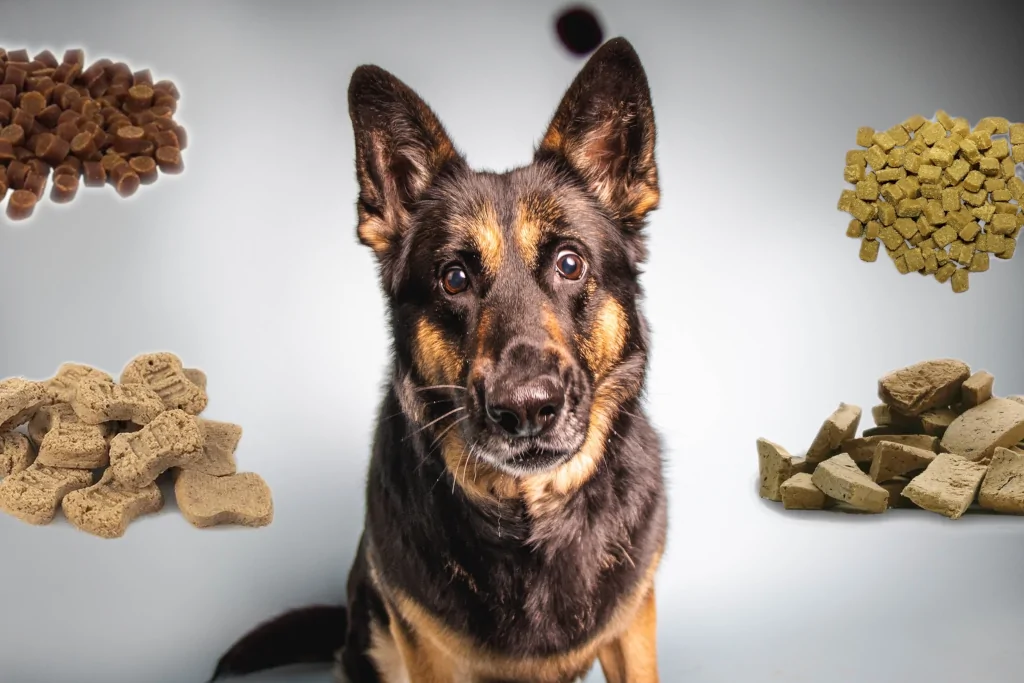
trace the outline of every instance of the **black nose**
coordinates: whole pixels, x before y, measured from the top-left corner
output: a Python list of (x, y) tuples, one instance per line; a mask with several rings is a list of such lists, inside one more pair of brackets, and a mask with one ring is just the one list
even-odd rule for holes
[(556, 376), (544, 376), (522, 383), (507, 382), (494, 387), (486, 393), (486, 411), (488, 418), (510, 436), (517, 437), (526, 437), (538, 435), (554, 422), (564, 405), (564, 388)]

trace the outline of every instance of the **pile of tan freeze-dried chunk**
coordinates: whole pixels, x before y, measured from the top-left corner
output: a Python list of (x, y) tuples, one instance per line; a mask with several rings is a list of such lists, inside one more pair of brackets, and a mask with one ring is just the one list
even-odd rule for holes
[(765, 439), (757, 439), (761, 497), (782, 502), (785, 508), (801, 510), (832, 508), (848, 512), (881, 513), (892, 507), (918, 507), (958, 520), (976, 501), (980, 508), (1001, 513), (1024, 515), (1024, 396), (993, 397), (994, 376), (984, 371), (972, 373), (968, 365), (958, 360), (942, 359), (919, 363), (888, 374), (878, 381), (878, 396), (883, 403), (871, 408), (876, 426), (856, 436), (862, 413), (859, 407), (843, 403), (823, 424), (804, 457), (793, 457), (783, 447)]

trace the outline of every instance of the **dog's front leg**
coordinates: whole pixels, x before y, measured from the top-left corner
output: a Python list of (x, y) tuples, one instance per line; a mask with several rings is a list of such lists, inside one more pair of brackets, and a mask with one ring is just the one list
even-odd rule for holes
[(657, 663), (655, 593), (653, 585), (630, 624), (619, 636), (602, 648), (598, 656), (603, 672), (608, 683), (658, 683), (659, 679)]

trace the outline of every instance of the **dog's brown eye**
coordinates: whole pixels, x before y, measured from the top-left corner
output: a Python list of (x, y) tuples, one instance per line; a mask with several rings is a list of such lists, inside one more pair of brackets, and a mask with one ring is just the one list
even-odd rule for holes
[(555, 262), (555, 266), (558, 273), (564, 278), (571, 280), (579, 280), (582, 276), (585, 269), (585, 265), (581, 256), (574, 252), (566, 250), (562, 250), (557, 256)]
[(446, 269), (442, 277), (442, 283), (444, 288), (447, 293), (452, 295), (460, 293), (466, 290), (469, 285), (469, 279), (464, 269), (459, 266), (453, 266)]

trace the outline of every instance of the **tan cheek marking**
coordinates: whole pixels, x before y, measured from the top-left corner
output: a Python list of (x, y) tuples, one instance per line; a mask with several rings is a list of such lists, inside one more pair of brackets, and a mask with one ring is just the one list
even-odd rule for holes
[(566, 340), (556, 315), (554, 313), (548, 304), (545, 304), (542, 310), (542, 324), (550, 339), (556, 346), (562, 347), (566, 347)]
[(432, 384), (457, 384), (460, 377), (464, 362), (457, 348), (443, 337), (443, 333), (435, 326), (425, 319), (420, 319), (417, 323), (413, 348), (413, 360), (426, 381)]
[(488, 354), (486, 353), (487, 343), (491, 328), (493, 324), (494, 314), (492, 309), (482, 309), (477, 327), (477, 343), (475, 356), (478, 361), (483, 361), (488, 359)]
[(476, 220), (472, 233), (472, 237), (480, 254), (483, 269), (492, 275), (497, 273), (501, 265), (503, 253), (503, 238), (496, 212), (492, 204), (486, 203), (482, 208)]
[(585, 362), (598, 381), (604, 376), (620, 358), (626, 342), (628, 331), (627, 315), (622, 306), (613, 298), (609, 298), (603, 304), (596, 317), (588, 335), (577, 335), (577, 342)]

